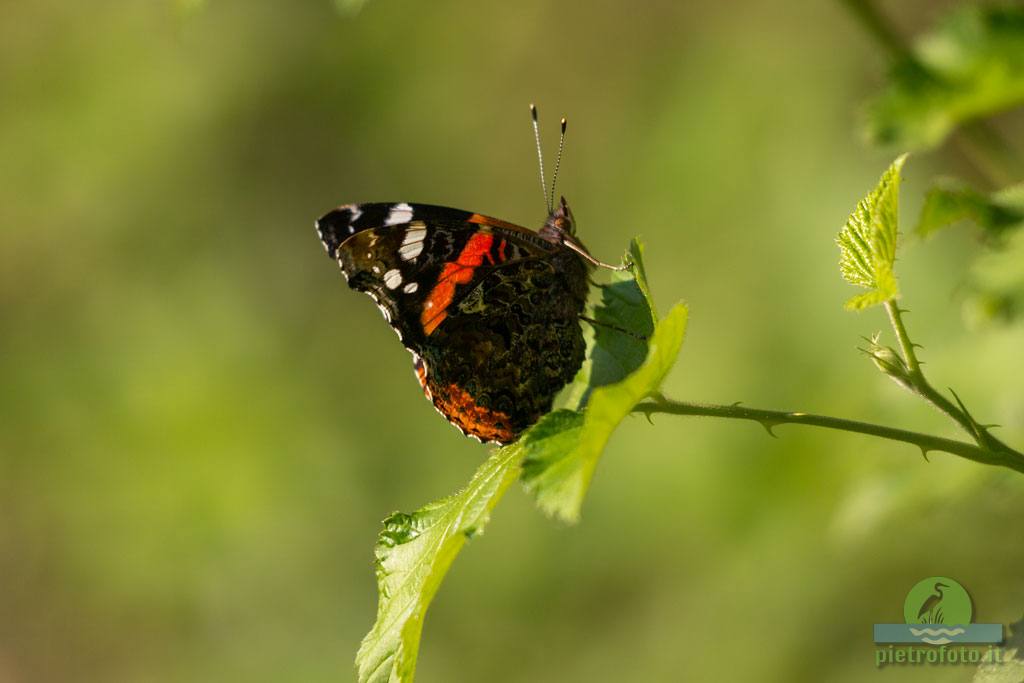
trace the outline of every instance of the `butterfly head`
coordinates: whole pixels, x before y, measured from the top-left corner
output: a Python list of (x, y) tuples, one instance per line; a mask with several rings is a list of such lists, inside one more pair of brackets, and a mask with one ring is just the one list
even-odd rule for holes
[(559, 202), (550, 213), (544, 225), (538, 233), (545, 239), (556, 244), (560, 244), (575, 236), (575, 222), (571, 211), (564, 197)]

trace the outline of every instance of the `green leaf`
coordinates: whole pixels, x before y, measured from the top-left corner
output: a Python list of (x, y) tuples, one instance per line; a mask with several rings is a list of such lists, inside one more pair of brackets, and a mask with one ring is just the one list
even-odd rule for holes
[(947, 180), (939, 183), (927, 193), (915, 231), (922, 237), (926, 237), (938, 230), (962, 221), (970, 221), (981, 227), (986, 236), (1000, 242), (1007, 232), (1024, 225), (1024, 184), (1014, 186), (989, 195), (983, 194), (962, 183)]
[(997, 6), (966, 6), (953, 11), (935, 32), (923, 37), (905, 59), (892, 68), (887, 88), (868, 106), (868, 138), (876, 143), (911, 148), (925, 148), (939, 145), (958, 125), (1024, 104), (1024, 7), (1017, 5)]
[[(633, 279), (643, 295), (653, 320), (657, 320), (657, 311), (649, 286), (647, 278), (644, 260), (644, 254), (645, 248), (638, 238), (634, 238), (631, 242), (626, 259), (630, 266), (630, 272)], [(617, 276), (627, 277), (624, 271), (614, 274)]]
[(638, 402), (656, 392), (677, 358), (683, 340), (687, 316), (687, 307), (681, 303), (675, 306), (664, 319), (658, 322), (650, 339), (647, 355), (642, 365), (619, 382), (595, 388), (583, 413), (564, 411), (553, 413), (536, 425), (522, 440), (526, 455), (523, 465), (523, 483), (535, 497), (540, 508), (547, 514), (570, 523), (578, 521), (582, 504), (601, 454), (612, 433)]
[(848, 309), (860, 309), (888, 301), (898, 296), (898, 287), (893, 269), (898, 238), (898, 200), (900, 172), (907, 155), (902, 155), (895, 160), (882, 176), (876, 188), (860, 201), (836, 239), (841, 251), (840, 268), (843, 278), (849, 283), (865, 288), (870, 291), (850, 298), (845, 304)]
[(602, 301), (595, 307), (595, 320), (640, 335), (642, 339), (606, 328), (596, 334), (591, 356), (600, 351), (604, 360), (593, 359), (582, 383), (591, 394), (586, 410), (558, 410), (547, 415), (523, 435), (518, 442), (495, 451), (461, 492), (421, 508), (412, 514), (394, 513), (385, 522), (376, 547), (379, 600), (377, 621), (363, 642), (356, 659), (360, 682), (412, 682), (425, 613), (443, 578), (467, 539), (483, 530), (490, 513), (511, 482), (522, 474), (526, 487), (536, 495), (539, 506), (549, 514), (569, 520), (576, 520), (598, 459), (613, 430), (640, 400), (657, 390), (675, 360), (681, 345), (686, 318), (686, 307), (679, 303), (656, 327), (642, 261), (642, 246), (634, 239), (628, 255), (633, 275), (616, 277), (602, 291)]
[(1020, 683), (1024, 678), (1024, 617), (1021, 620), (1006, 627), (1009, 632), (1002, 646), (992, 651), (998, 653), (998, 662), (987, 662), (980, 665), (972, 679), (972, 683)]
[(646, 278), (643, 261), (643, 245), (634, 238), (624, 259), (632, 265), (628, 271), (613, 272), (609, 285), (599, 285), (601, 296), (590, 315), (601, 325), (591, 325), (593, 337), (586, 362), (566, 392), (566, 398), (561, 404), (579, 409), (585, 406), (594, 388), (620, 381), (639, 367), (647, 356), (647, 339), (653, 332), (656, 315)]
[(451, 564), (469, 538), (482, 532), (488, 521), (490, 512), (520, 472), (523, 448), (514, 444), (495, 451), (477, 471), (465, 489), (451, 496), (427, 505), (411, 514), (395, 513), (386, 519), (375, 549), (379, 600), (376, 623), (363, 641), (356, 658), (359, 681), (364, 683), (411, 682), (414, 677), (420, 638), (427, 609)]
[[(578, 463), (571, 457), (577, 447), (584, 422), (584, 412), (569, 410), (558, 410), (547, 415), (525, 434), (522, 440), (525, 455), (521, 477), (525, 488), (533, 494), (539, 507), (551, 517), (557, 514), (558, 491), (567, 496), (566, 488), (578, 483), (574, 479)], [(586, 491), (577, 491), (571, 493), (582, 496)], [(549, 504), (549, 499), (556, 501)]]

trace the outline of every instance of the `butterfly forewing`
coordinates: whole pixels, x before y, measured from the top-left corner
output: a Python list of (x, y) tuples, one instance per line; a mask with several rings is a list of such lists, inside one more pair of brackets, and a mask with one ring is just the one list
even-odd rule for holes
[(489, 271), (521, 259), (545, 255), (552, 248), (531, 231), (505, 222), (464, 211), (431, 205), (375, 203), (343, 206), (328, 213), (317, 222), (317, 230), (329, 255), (337, 261), (350, 286), (369, 295), (408, 347), (416, 351), (416, 341), (434, 332), (451, 312), (449, 308), (475, 289), (472, 285), (482, 282)]

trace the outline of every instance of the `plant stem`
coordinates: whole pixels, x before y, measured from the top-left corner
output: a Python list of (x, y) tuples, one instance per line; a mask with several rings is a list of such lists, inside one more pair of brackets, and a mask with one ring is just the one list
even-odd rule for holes
[(909, 388), (952, 419), (977, 442), (979, 446), (987, 450), (1002, 452), (1010, 456), (1024, 457), (988, 432), (984, 427), (978, 424), (962, 406), (957, 406), (933, 387), (924, 375), (903, 321), (901, 311), (894, 300), (890, 300), (884, 304), (908, 369)]
[(902, 321), (901, 312), (894, 300), (889, 300), (884, 304), (892, 325), (906, 363), (910, 372), (919, 375), (921, 374), (920, 365), (915, 353), (913, 346), (905, 327)]
[(865, 434), (915, 445), (925, 454), (929, 451), (940, 451), (956, 455), (979, 463), (1005, 467), (1024, 474), (1024, 455), (1013, 452), (994, 451), (975, 444), (869, 423), (834, 417), (797, 412), (788, 412), (750, 408), (739, 405), (720, 405), (683, 402), (658, 397), (654, 400), (643, 402), (634, 407), (633, 411), (649, 415), (661, 413), (677, 415), (715, 417), (756, 421), (765, 426), (771, 432), (772, 427), (779, 424), (800, 424)]

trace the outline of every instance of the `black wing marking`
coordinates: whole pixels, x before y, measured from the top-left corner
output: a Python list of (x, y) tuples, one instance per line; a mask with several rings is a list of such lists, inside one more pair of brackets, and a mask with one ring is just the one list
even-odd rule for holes
[(316, 228), (323, 244), (332, 260), (338, 258), (337, 251), (341, 244), (352, 235), (370, 229), (403, 225), (415, 221), (430, 223), (458, 224), (466, 221), (473, 214), (467, 211), (431, 205), (410, 203), (365, 203), (340, 206), (321, 217), (316, 223)]

